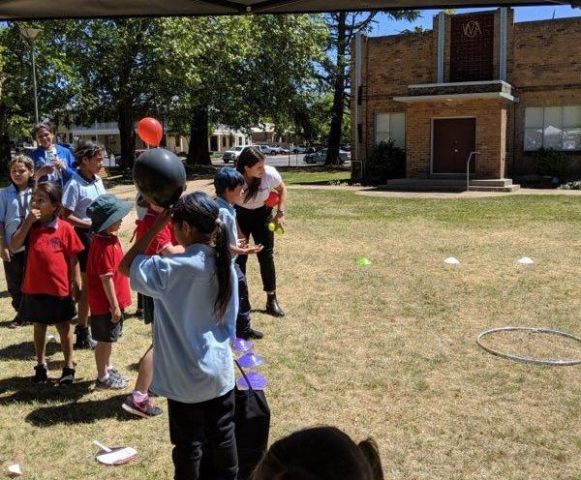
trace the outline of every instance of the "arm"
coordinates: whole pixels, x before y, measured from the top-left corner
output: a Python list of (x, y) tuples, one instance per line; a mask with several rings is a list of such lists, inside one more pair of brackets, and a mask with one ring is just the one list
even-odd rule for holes
[(67, 208), (63, 208), (63, 218), (67, 221), (74, 227), (85, 229), (90, 229), (91, 225), (91, 222), (87, 220), (83, 220), (79, 218), (75, 215), (73, 211), (72, 211)]
[(106, 296), (109, 302), (110, 307), (110, 311), (112, 315), (111, 321), (114, 323), (118, 323), (121, 318), (121, 311), (117, 299), (112, 275), (107, 274), (100, 277), (102, 282), (103, 288)]
[(80, 267), (77, 255), (75, 254), (70, 257), (69, 262), (69, 267), (71, 283), (70, 291), (71, 297), (73, 301), (77, 301), (80, 297), (81, 285), (82, 282), (81, 277)]
[(28, 215), (25, 220), (12, 237), (9, 247), (12, 251), (19, 249), (23, 246), (30, 229), (35, 222), (40, 219), (40, 211), (37, 209), (32, 209)]
[(5, 241), (5, 237), (4, 222), (0, 222), (0, 256), (2, 260), (6, 262), (10, 262), (11, 261), (10, 252), (8, 245), (6, 245)]
[(230, 251), (235, 254), (240, 255), (258, 254), (263, 249), (263, 245), (260, 244), (252, 246), (248, 246), (246, 242), (242, 242), (242, 246), (238, 246), (230, 243), (229, 247)]
[(173, 254), (183, 253), (185, 251), (184, 247), (180, 245), (176, 245), (168, 244), (161, 249), (159, 253), (161, 256), (165, 256)]
[(129, 277), (130, 275), (131, 266), (136, 257), (144, 253), (151, 242), (155, 237), (165, 226), (171, 217), (171, 212), (166, 208), (158, 217), (151, 229), (147, 231), (145, 235), (134, 244), (124, 256), (119, 266), (119, 272), (123, 275)]
[(284, 216), (285, 208), (287, 200), (287, 189), (283, 181), (275, 189), (279, 195), (279, 202), (277, 208), (277, 212), (275, 216), (274, 220), (277, 226), (284, 226)]

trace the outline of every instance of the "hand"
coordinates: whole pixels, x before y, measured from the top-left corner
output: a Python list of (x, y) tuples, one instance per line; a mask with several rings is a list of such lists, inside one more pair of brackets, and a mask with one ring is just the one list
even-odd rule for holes
[(73, 280), (71, 283), (70, 291), (70, 295), (73, 302), (77, 303), (80, 297), (81, 287), (81, 286), (78, 280)]
[(110, 308), (110, 313), (111, 311), (112, 317), (111, 322), (115, 324), (116, 324), (120, 321), (121, 317), (121, 311), (118, 305), (113, 308)]
[(5, 262), (11, 262), (11, 257), (9, 248), (5, 246), (4, 245), (0, 251), (0, 253), (1, 259)]
[(258, 244), (250, 248), (249, 246), (247, 249), (247, 254), (257, 254), (261, 252), (263, 250), (264, 246), (262, 244)]
[(52, 163), (53, 163), (54, 167), (61, 171), (64, 171), (66, 168), (64, 162), (57, 157), (55, 157)]
[(53, 173), (54, 169), (53, 165), (50, 165), (46, 164), (48, 165), (44, 165), (39, 169), (37, 171), (37, 178)]
[(30, 226), (40, 219), (41, 218), (41, 214), (40, 210), (36, 209), (31, 209), (30, 212), (26, 218), (25, 222)]
[(280, 214), (280, 212), (277, 212), (276, 216), (275, 214), (274, 220), (276, 227), (284, 227), (285, 222), (284, 219), (284, 214)]

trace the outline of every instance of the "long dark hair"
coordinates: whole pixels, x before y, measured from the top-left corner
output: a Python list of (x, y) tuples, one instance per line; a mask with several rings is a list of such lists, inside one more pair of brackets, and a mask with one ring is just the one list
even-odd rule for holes
[(346, 434), (337, 428), (329, 426), (320, 426), (297, 431), (275, 442), (269, 449), (252, 475), (252, 480), (268, 480), (276, 478), (296, 480), (383, 480), (384, 478), (380, 459), (376, 443), (370, 438), (357, 444)]
[(172, 208), (173, 213), (172, 218), (173, 223), (178, 223), (186, 222), (203, 236), (202, 243), (213, 244), (216, 251), (215, 268), (215, 273), (218, 283), (218, 293), (214, 305), (214, 310), (221, 322), (223, 321), (226, 309), (233, 291), (231, 272), (231, 257), (226, 226), (219, 218), (219, 206), (210, 196), (203, 192), (194, 192), (180, 198), (178, 202)]
[[(253, 147), (246, 147), (239, 156), (236, 165), (237, 171), (244, 175), (245, 171), (245, 167), (252, 168), (257, 163), (265, 159), (265, 156), (260, 151)], [(248, 189), (244, 195), (244, 202), (247, 202), (256, 196), (258, 192), (261, 180), (260, 178), (252, 178), (247, 181), (248, 185)]]

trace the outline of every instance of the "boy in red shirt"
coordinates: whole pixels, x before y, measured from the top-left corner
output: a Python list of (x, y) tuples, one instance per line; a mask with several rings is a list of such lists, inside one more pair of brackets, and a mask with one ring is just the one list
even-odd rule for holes
[(132, 208), (131, 202), (123, 202), (113, 195), (103, 194), (96, 198), (87, 209), (87, 214), (91, 218), (94, 235), (87, 262), (87, 279), (89, 303), (91, 314), (91, 332), (93, 339), (97, 341), (95, 356), (98, 376), (95, 389), (125, 389), (128, 385), (128, 381), (111, 364), (112, 343), (117, 342), (122, 328), (123, 310), (131, 304), (131, 294), (128, 278), (118, 273), (118, 267), (124, 255), (117, 233), (121, 225), (122, 220)]

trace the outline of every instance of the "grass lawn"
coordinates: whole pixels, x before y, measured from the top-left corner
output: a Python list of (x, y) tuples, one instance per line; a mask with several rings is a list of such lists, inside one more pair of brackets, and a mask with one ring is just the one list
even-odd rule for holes
[[(272, 411), (271, 440), (311, 424), (336, 424), (358, 440), (372, 435), (379, 443), (386, 479), (581, 479), (580, 367), (548, 367), (514, 362), (490, 355), (476, 345), (476, 336), (488, 328), (512, 325), (556, 328), (581, 336), (579, 320), (581, 281), (581, 197), (560, 195), (499, 197), (475, 199), (410, 199), (362, 196), (342, 188), (321, 190), (293, 188), (289, 193), (286, 234), (277, 238), (276, 256), (279, 301), (288, 316), (277, 320), (256, 311), (252, 325), (266, 333), (264, 340), (255, 342), (255, 351), (267, 360), (260, 370), (270, 381), (267, 392)], [(0, 300), (0, 467), (19, 462), (27, 479), (168, 479), (174, 476), (166, 415), (149, 421), (131, 418), (119, 408), (127, 392), (90, 392), (96, 373), (92, 352), (75, 352), (79, 380), (68, 389), (30, 385), (34, 363), (31, 326), (16, 330), (6, 328), (13, 315), (5, 292)], [(519, 354), (557, 358), (581, 358), (581, 346), (572, 340), (551, 336), (508, 334), (488, 338), (489, 345)], [(138, 360), (151, 340), (147, 328), (137, 319), (129, 318), (114, 352), (114, 363), (134, 381)], [(130, 445), (139, 450), (138, 460), (123, 467), (103, 467), (94, 461), (93, 438), (111, 446)], [(250, 259), (248, 268), (252, 304), (258, 310), (265, 308), (256, 259)], [(50, 377), (57, 378), (63, 361), (58, 344), (50, 344)], [(123, 241), (127, 246), (133, 228), (131, 219), (124, 224)], [(284, 172), (283, 177), (288, 184), (310, 181)], [(459, 267), (443, 263), (449, 255), (460, 259)], [(528, 267), (516, 262), (525, 255), (536, 262)], [(358, 266), (357, 259), (365, 255), (372, 265)]]

